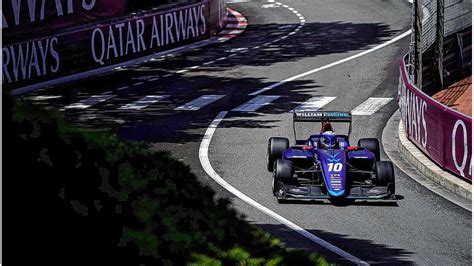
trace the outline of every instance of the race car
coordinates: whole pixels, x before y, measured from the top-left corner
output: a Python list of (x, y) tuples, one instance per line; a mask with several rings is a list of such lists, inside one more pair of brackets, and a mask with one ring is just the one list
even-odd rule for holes
[[(365, 138), (359, 139), (357, 146), (350, 146), (349, 139), (352, 127), (352, 114), (347, 112), (328, 111), (300, 112), (295, 111), (293, 115), (293, 128), (296, 144), (290, 147), (288, 138), (273, 137), (268, 140), (267, 163), (268, 171), (273, 172), (273, 179), (272, 190), (279, 202), (287, 200), (311, 200), (328, 199), (332, 201), (343, 200), (395, 200), (395, 184), (394, 169), (391, 161), (380, 161), (380, 148), (379, 141), (375, 138)], [(312, 135), (305, 140), (297, 140), (296, 127), (296, 122), (321, 122), (321, 129), (319, 134)], [(334, 133), (333, 123), (342, 123), (349, 126), (347, 135)]]

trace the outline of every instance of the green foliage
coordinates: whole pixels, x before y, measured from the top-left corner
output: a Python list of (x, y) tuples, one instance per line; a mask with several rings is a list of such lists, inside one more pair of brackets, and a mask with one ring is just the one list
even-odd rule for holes
[[(84, 231), (95, 230), (93, 234), (83, 236), (90, 243), (90, 237), (105, 237), (115, 239), (115, 252), (130, 256), (134, 252), (138, 253), (135, 259), (150, 264), (163, 263), (198, 265), (328, 265), (320, 255), (285, 249), (281, 242), (259, 228), (244, 221), (230, 206), (228, 199), (215, 199), (215, 194), (210, 188), (199, 183), (196, 177), (189, 172), (189, 167), (171, 157), (167, 152), (151, 152), (146, 144), (119, 140), (112, 132), (84, 129), (67, 123), (60, 113), (33, 108), (19, 101), (16, 105), (14, 115), (10, 122), (19, 145), (25, 149), (23, 160), (35, 161), (28, 170), (34, 171), (37, 176), (50, 176), (47, 184), (38, 183), (55, 196), (53, 202), (51, 211), (59, 213), (72, 211), (71, 202), (88, 212), (85, 218), (88, 223), (77, 221), (78, 210), (74, 209), (68, 222), (75, 223), (71, 228), (79, 228), (86, 226)], [(96, 240), (98, 246), (110, 242)]]

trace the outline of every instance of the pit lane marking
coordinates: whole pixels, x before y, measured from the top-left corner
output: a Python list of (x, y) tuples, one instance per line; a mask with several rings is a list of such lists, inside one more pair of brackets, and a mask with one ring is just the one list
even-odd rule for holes
[(292, 110), (289, 112), (302, 111), (316, 111), (322, 108), (331, 102), (336, 99), (336, 97), (324, 96), (317, 96), (311, 98), (303, 103)]
[(64, 109), (86, 109), (97, 104), (105, 101), (115, 96), (113, 95), (94, 95), (86, 99), (80, 101), (76, 103), (74, 103), (64, 107)]
[(222, 110), (212, 122), (207, 129), (201, 142), (199, 150), (199, 159), (204, 170), (212, 179), (228, 191), (251, 206), (281, 223), (315, 243), (331, 251), (340, 256), (345, 258), (358, 265), (369, 265), (368, 263), (352, 255), (318, 237), (294, 223), (257, 202), (232, 186), (228, 183), (215, 171), (210, 163), (209, 156), (209, 146), (216, 129), (228, 112)]
[(367, 116), (371, 115), (378, 111), (380, 109), (385, 105), (389, 103), (394, 98), (369, 98), (351, 111), (352, 115)]
[(180, 111), (196, 111), (226, 96), (224, 95), (204, 95), (202, 96), (176, 108), (175, 109), (175, 110)]
[(256, 97), (237, 107), (233, 109), (232, 110), (232, 111), (237, 112), (254, 112), (263, 107), (270, 104), (272, 102), (279, 98), (280, 98), (280, 96), (270, 95), (260, 95)]
[(153, 104), (170, 97), (170, 95), (148, 95), (138, 100), (120, 107), (119, 109), (122, 110), (140, 110), (145, 108)]

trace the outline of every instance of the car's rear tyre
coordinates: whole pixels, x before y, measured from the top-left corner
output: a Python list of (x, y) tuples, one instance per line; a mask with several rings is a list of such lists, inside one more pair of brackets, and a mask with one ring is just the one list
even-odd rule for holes
[(396, 193), (395, 192), (395, 180), (393, 164), (389, 161), (378, 161), (377, 163), (376, 161), (374, 168), (376, 176), (376, 185), (381, 186), (385, 186), (390, 185), (389, 188), (389, 192), (392, 194)]
[(279, 181), (283, 183), (283, 184), (287, 184), (291, 183), (295, 180), (293, 176), (294, 176), (294, 173), (292, 161), (288, 160), (278, 159), (275, 161), (274, 168), (274, 175), (275, 181)]
[(287, 138), (275, 137), (271, 137), (268, 142), (267, 159), (267, 167), (268, 171), (272, 172), (274, 167), (274, 164), (277, 159), (282, 159), (282, 155), (289, 147), (289, 141)]
[(358, 146), (366, 149), (375, 154), (375, 157), (376, 161), (380, 161), (380, 145), (378, 139), (374, 138), (362, 138), (364, 139), (359, 139), (358, 144)]

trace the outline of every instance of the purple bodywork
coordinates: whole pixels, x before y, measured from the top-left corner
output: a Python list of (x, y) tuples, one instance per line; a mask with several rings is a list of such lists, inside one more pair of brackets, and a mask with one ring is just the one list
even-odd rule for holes
[[(284, 152), (283, 159), (291, 160), (292, 159), (308, 159), (312, 160), (316, 163), (320, 163), (325, 183), (329, 196), (334, 197), (339, 197), (345, 195), (346, 191), (346, 165), (348, 160), (353, 159), (360, 159), (373, 161), (375, 157), (374, 153), (362, 148), (354, 150), (348, 150), (349, 144), (346, 136), (339, 135), (333, 134), (335, 135), (313, 135), (308, 139), (306, 149), (300, 149), (290, 148)], [(329, 138), (331, 143), (338, 137), (344, 139), (343, 144), (339, 144), (339, 147), (326, 148), (318, 147), (317, 139), (322, 138), (320, 137)]]

